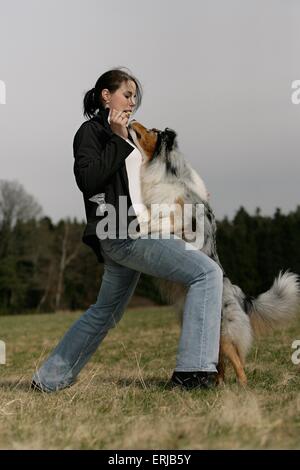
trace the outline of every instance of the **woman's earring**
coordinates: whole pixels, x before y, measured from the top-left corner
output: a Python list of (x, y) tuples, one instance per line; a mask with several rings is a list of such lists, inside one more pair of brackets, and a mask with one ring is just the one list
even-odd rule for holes
[(109, 108), (109, 101), (108, 101), (106, 102), (105, 103), (105, 109)]

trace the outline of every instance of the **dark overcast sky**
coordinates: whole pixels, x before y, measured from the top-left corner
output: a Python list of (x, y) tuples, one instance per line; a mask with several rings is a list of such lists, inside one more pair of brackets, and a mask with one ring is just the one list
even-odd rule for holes
[(0, 104), (0, 179), (19, 180), (41, 205), (45, 213), (55, 220), (72, 215), (84, 220), (83, 200), (74, 180), (72, 144), (74, 134), (84, 119), (81, 112), (83, 95), (103, 72), (115, 66), (127, 66), (143, 82), (144, 100), (135, 118), (152, 127), (171, 127), (177, 131), (180, 148), (205, 181), (211, 194), (211, 202), (219, 219), (227, 214), (231, 218), (241, 204), (251, 213), (260, 205), (263, 214), (272, 214), (277, 206), (285, 211), (294, 210), (300, 202), (299, 180), (300, 170), (299, 148), (300, 106), (291, 103), (292, 81), (300, 78), (300, 2), (296, 0), (187, 0), (115, 1), (87, 0), (0, 0), (0, 79), (6, 84), (6, 104)]

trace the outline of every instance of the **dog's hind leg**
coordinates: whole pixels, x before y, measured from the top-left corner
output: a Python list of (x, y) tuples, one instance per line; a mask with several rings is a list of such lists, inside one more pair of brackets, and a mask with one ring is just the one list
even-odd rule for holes
[(221, 338), (221, 345), (220, 343), (221, 351), (221, 355), (223, 355), (227, 357), (232, 364), (238, 379), (239, 383), (244, 386), (247, 384), (247, 378), (244, 369), (243, 364), (241, 360), (237, 350), (233, 343), (230, 340)]
[(225, 381), (225, 366), (226, 368), (225, 362), (225, 358), (222, 352), (221, 348), (220, 347), (219, 361), (217, 367), (218, 372), (217, 377), (217, 384), (219, 385), (223, 385)]

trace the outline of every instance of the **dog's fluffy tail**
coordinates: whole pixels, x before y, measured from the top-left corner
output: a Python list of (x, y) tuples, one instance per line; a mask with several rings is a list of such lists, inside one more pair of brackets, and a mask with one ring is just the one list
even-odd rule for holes
[(300, 288), (299, 275), (287, 271), (283, 273), (281, 271), (279, 275), (275, 280), (271, 288), (267, 291), (256, 298), (252, 298), (248, 303), (247, 313), (249, 314), (251, 325), (256, 336), (267, 333), (269, 331), (287, 322), (295, 316), (300, 310)]

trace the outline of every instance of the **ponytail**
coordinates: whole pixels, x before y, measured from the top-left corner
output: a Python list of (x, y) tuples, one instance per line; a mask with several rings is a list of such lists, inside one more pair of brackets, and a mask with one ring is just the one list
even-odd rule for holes
[(84, 97), (83, 104), (83, 113), (85, 117), (90, 118), (95, 114), (95, 112), (99, 107), (99, 103), (96, 103), (95, 94), (95, 88), (93, 88), (86, 92), (86, 93)]

